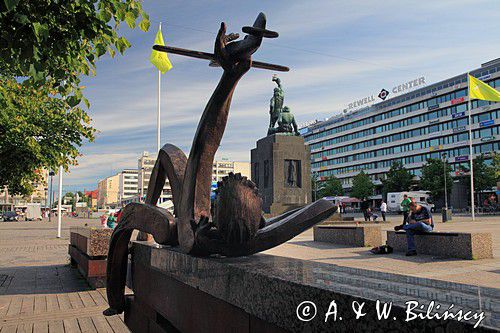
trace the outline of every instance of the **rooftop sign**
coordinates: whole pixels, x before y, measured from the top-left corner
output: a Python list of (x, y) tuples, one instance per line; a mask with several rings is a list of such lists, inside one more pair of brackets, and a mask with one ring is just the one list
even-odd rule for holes
[[(412, 80), (398, 85), (389, 90), (383, 88), (377, 95), (378, 99), (384, 100), (391, 94), (397, 95), (406, 93), (415, 88), (426, 84), (424, 76), (417, 78)], [(346, 111), (351, 111), (356, 109), (360, 107), (367, 106), (375, 102), (376, 98), (374, 94), (371, 95), (352, 102), (347, 105)]]

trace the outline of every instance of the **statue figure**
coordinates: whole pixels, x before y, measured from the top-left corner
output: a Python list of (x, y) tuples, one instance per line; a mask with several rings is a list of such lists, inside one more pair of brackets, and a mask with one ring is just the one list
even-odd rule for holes
[[(284, 92), (281, 83), (281, 81), (275, 74), (271, 80), (276, 83), (278, 87), (274, 88), (273, 96), (270, 101), (270, 121), (268, 130), (267, 135), (277, 134), (288, 135), (294, 135), (299, 136), (298, 128), (293, 115), (290, 111), (289, 107), (285, 106), (283, 108), (284, 100)], [(275, 128), (276, 123), (279, 125)]]
[(278, 120), (278, 127), (275, 131), (275, 133), (283, 133), (292, 134), (298, 136), (301, 134), (298, 131), (298, 127), (295, 120), (294, 116), (290, 111), (289, 106), (284, 106), (286, 107), (283, 107), (282, 111)]
[(293, 159), (288, 161), (287, 180), (287, 185), (290, 187), (292, 187), (296, 185), (295, 167)]
[[(134, 229), (151, 234), (158, 244), (173, 246), (186, 254), (204, 256), (215, 254), (226, 256), (246, 256), (269, 249), (289, 240), (333, 214), (337, 208), (332, 202), (323, 199), (268, 220), (262, 216), (262, 200), (254, 182), (238, 174), (230, 174), (219, 183), (212, 216), (210, 199), (212, 164), (223, 135), (229, 114), (232, 97), (238, 82), (251, 67), (287, 71), (288, 67), (253, 61), (252, 56), (260, 47), (263, 37), (278, 37), (277, 33), (266, 29), (266, 16), (260, 12), (252, 27), (243, 27), (242, 31), (249, 34), (240, 41), (237, 34), (226, 35), (226, 25), (222, 23), (216, 38), (213, 54), (165, 46), (154, 45), (155, 50), (211, 60), (213, 65), (222, 67), (223, 72), (219, 82), (206, 106), (200, 119), (188, 158), (180, 148), (172, 144), (166, 144), (161, 149), (151, 174), (147, 192), (146, 203), (131, 203), (124, 208), (119, 223), (113, 232), (110, 242), (107, 263), (107, 295), (110, 308), (105, 311), (105, 316), (124, 312), (125, 302), (124, 292), (128, 258), (128, 245)], [(162, 192), (167, 177), (171, 185), (174, 214), (162, 208), (155, 206)], [(283, 126), (295, 122), (290, 114), (281, 120)]]
[(281, 113), (284, 101), (284, 92), (282, 88), (280, 79), (274, 75), (271, 81), (276, 82), (278, 87), (274, 88), (274, 92), (273, 96), (270, 101), (270, 122), (268, 131), (268, 135), (273, 134), (274, 132), (274, 127), (279, 118), (280, 113)]

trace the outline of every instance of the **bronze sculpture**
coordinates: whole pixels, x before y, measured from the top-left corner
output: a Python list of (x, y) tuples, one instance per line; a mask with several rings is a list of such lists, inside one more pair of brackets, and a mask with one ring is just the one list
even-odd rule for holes
[[(327, 200), (321, 200), (302, 208), (296, 209), (266, 221), (262, 216), (262, 200), (254, 183), (239, 174), (231, 174), (218, 184), (215, 208), (212, 221), (210, 198), (212, 163), (225, 129), (233, 92), (240, 78), (252, 67), (279, 70), (289, 70), (283, 66), (261, 63), (257, 67), (250, 57), (261, 45), (263, 37), (278, 37), (277, 33), (265, 29), (267, 17), (261, 12), (252, 27), (244, 27), (243, 31), (250, 34), (238, 42), (238, 34), (226, 34), (226, 25), (222, 23), (216, 38), (213, 54), (169, 47), (154, 46), (155, 49), (211, 60), (213, 64), (223, 67), (223, 74), (202, 115), (195, 135), (189, 157), (173, 144), (166, 144), (160, 151), (151, 176), (147, 193), (146, 204), (130, 204), (125, 207), (119, 223), (113, 233), (110, 244), (107, 266), (107, 292), (110, 308), (103, 313), (111, 315), (123, 312), (125, 303), (124, 292), (127, 265), (128, 243), (134, 229), (152, 234), (157, 243), (177, 247), (181, 252), (202, 256), (217, 254), (228, 256), (248, 255), (274, 247), (290, 239), (334, 213), (337, 207)], [(167, 177), (170, 181), (174, 206), (174, 214), (155, 206)]]
[[(281, 80), (275, 75), (273, 75), (272, 81), (276, 83), (278, 87), (274, 88), (273, 96), (270, 101), (270, 121), (268, 130), (267, 135), (277, 134), (284, 135), (294, 135), (299, 136), (298, 127), (295, 120), (294, 115), (290, 111), (289, 106), (283, 106), (285, 94), (281, 84)], [(278, 127), (274, 128), (277, 122)]]
[(280, 114), (282, 110), (284, 101), (284, 92), (281, 85), (281, 80), (275, 75), (273, 75), (272, 82), (276, 82), (277, 86), (274, 90), (273, 96), (270, 101), (270, 122), (268, 131), (268, 135), (273, 134), (275, 125), (278, 120)]

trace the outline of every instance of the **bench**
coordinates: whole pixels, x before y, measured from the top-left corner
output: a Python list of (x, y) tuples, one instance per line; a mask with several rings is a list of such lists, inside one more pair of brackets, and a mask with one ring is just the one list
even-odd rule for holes
[[(468, 259), (467, 260), (493, 258), (492, 239), (491, 233), (461, 233), (441, 232), (420, 233), (414, 236), (417, 253), (453, 258)], [(403, 252), (407, 250), (407, 246), (406, 235), (404, 231), (387, 231), (387, 245), (393, 247), (394, 251), (399, 251)]]
[(71, 260), (72, 267), (77, 267), (79, 271), (91, 286), (95, 288), (105, 287), (106, 275), (106, 266), (109, 243), (113, 230), (109, 229), (90, 227), (72, 227), (70, 230), (70, 242), (68, 250)]
[(369, 247), (380, 246), (382, 243), (382, 235), (380, 226), (340, 226), (318, 225), (313, 228), (314, 241), (334, 243), (335, 244), (349, 245), (357, 247)]

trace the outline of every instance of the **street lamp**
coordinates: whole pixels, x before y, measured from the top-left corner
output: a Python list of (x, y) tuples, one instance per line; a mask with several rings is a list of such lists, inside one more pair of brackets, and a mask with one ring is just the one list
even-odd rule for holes
[(314, 201), (318, 200), (317, 199), (317, 188), (318, 172), (316, 171), (313, 172), (314, 178), (313, 176), (314, 180)]
[(444, 183), (445, 203), (445, 207), (442, 211), (442, 222), (446, 222), (452, 219), (452, 215), (450, 210), (448, 208), (448, 204), (447, 183), (447, 178), (448, 174), (447, 173), (447, 154), (443, 152), (442, 156), (443, 160), (443, 169)]
[(56, 173), (52, 170), (49, 171), (50, 181), (50, 190), (49, 207), (49, 222), (51, 222), (51, 211), (52, 207), (53, 193), (53, 177), (55, 174)]
[(447, 159), (447, 154), (445, 153), (442, 154), (443, 162), (443, 166), (444, 184), (445, 204), (445, 208), (446, 210), (448, 209), (447, 190), (447, 177), (446, 173)]

